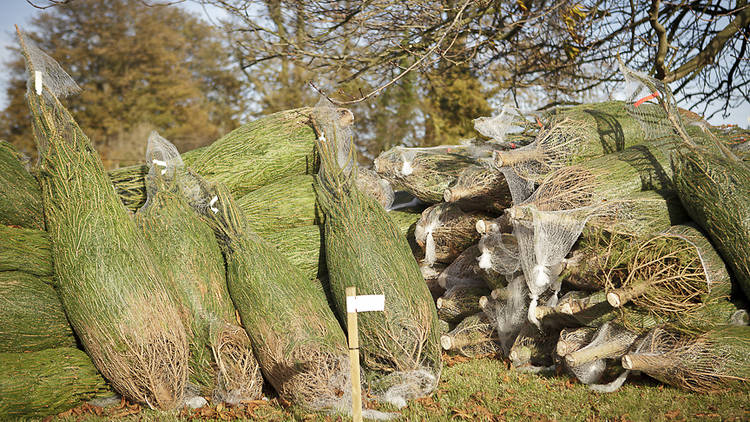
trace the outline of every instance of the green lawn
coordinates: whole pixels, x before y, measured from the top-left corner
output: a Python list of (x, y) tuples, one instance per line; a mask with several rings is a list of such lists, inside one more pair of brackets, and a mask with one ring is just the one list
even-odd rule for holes
[[(711, 394), (688, 393), (653, 381), (644, 376), (631, 379), (616, 393), (600, 394), (589, 391), (587, 387), (564, 376), (543, 376), (509, 370), (504, 362), (491, 359), (477, 359), (457, 363), (452, 366), (446, 365), (438, 391), (431, 397), (411, 402), (407, 408), (398, 411), (399, 420), (419, 421), (482, 420), (597, 420), (668, 421), (691, 420), (750, 420), (750, 393), (730, 392)], [(295, 406), (283, 407), (275, 400), (247, 405), (237, 409), (203, 409), (204, 419), (215, 420), (260, 420), (287, 421), (300, 420), (323, 421), (346, 420), (350, 418), (336, 415), (311, 414)], [(122, 421), (165, 421), (190, 420), (189, 414), (194, 412), (183, 411), (182, 415), (143, 410), (138, 413), (122, 417)], [(128, 412), (128, 408), (110, 409), (103, 416), (85, 415), (73, 415), (54, 419), (58, 421), (103, 421)], [(395, 410), (380, 406), (379, 410)]]

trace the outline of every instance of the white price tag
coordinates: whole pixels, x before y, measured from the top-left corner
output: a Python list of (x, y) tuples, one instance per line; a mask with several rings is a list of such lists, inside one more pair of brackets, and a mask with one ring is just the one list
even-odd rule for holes
[(347, 313), (355, 312), (384, 311), (384, 302), (385, 298), (384, 295), (360, 295), (356, 296), (347, 296)]

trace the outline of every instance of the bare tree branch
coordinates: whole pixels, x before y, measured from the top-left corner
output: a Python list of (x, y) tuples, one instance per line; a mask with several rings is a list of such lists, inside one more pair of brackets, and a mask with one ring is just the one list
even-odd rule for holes
[(745, 5), (737, 14), (733, 20), (721, 31), (715, 36), (703, 50), (687, 62), (674, 71), (670, 73), (663, 78), (663, 82), (672, 82), (683, 78), (692, 73), (696, 73), (706, 66), (715, 62), (716, 58), (724, 47), (726, 43), (740, 31), (746, 28), (750, 27), (750, 6)]

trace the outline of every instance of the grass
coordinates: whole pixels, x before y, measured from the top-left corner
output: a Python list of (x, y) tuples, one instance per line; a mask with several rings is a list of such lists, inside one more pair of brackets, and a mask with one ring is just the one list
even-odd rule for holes
[[(646, 377), (631, 377), (619, 391), (609, 394), (597, 394), (565, 375), (546, 376), (510, 371), (504, 361), (486, 358), (476, 359), (448, 358), (438, 390), (433, 396), (410, 402), (409, 406), (398, 411), (398, 420), (419, 421), (486, 421), (503, 420), (620, 421), (742, 420), (750, 420), (750, 393), (733, 391), (713, 394), (701, 394), (686, 392), (653, 381)], [(86, 412), (82, 415), (72, 412), (52, 420), (70, 422), (95, 422), (114, 419), (119, 414), (132, 413), (119, 420), (157, 422), (188, 421), (194, 417), (207, 420), (344, 421), (350, 419), (344, 416), (309, 413), (296, 406), (284, 406), (276, 399), (251, 403), (232, 409), (214, 406), (180, 414), (141, 410), (132, 405), (107, 410), (99, 416)], [(379, 410), (396, 410), (380, 406)]]

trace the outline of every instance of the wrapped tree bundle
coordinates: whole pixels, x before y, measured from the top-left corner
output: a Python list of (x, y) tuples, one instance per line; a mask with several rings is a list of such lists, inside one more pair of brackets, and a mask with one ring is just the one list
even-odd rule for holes
[(478, 262), (481, 255), (478, 245), (473, 245), (464, 251), (449, 265), (438, 275), (437, 281), (440, 286), (445, 289), (450, 289), (461, 286), (466, 287), (485, 288), (489, 286), (485, 270), (481, 269)]
[(285, 400), (313, 409), (330, 408), (346, 408), (345, 399), (339, 393), (349, 390), (347, 342), (343, 332), (327, 301), (326, 295), (319, 283), (314, 283), (292, 264), (270, 243), (254, 233), (247, 226), (246, 219), (234, 202), (228, 190), (219, 184), (208, 183), (192, 173), (192, 181), (186, 182), (192, 195), (188, 200), (213, 230), (225, 254), (229, 292), (248, 335), (265, 378)]
[(475, 228), (477, 221), (490, 217), (485, 213), (476, 211), (465, 212), (456, 205), (449, 203), (442, 203), (431, 206), (424, 211), (420, 220), (415, 227), (415, 237), (417, 242), (425, 251), (425, 259), (428, 264), (436, 262), (450, 263), (459, 256), (461, 252), (472, 245), (477, 243), (480, 237)]
[(730, 160), (702, 150), (690, 150), (686, 149), (677, 154), (674, 162), (675, 182), (676, 190), (683, 204), (694, 221), (701, 226), (716, 247), (742, 289), (746, 297), (750, 298), (750, 169), (746, 164)]
[(389, 210), (393, 203), (395, 196), (393, 189), (388, 181), (380, 177), (375, 171), (365, 168), (359, 168), (357, 174), (356, 185), (362, 192), (370, 196), (383, 206), (385, 210)]
[[(290, 228), (270, 233), (265, 233), (260, 236), (275, 246), (284, 257), (311, 279), (315, 279), (326, 273), (325, 255), (323, 249), (322, 236), (323, 228), (321, 224)], [(387, 213), (394, 221), (405, 236), (409, 229), (420, 218), (420, 214), (397, 211), (392, 211)]]
[(543, 325), (538, 327), (529, 321), (525, 321), (522, 326), (511, 348), (508, 356), (515, 368), (524, 368), (531, 371), (537, 371), (538, 369), (550, 367), (553, 363), (553, 354), (557, 341), (557, 330)]
[(13, 225), (40, 230), (44, 229), (44, 219), (42, 197), (39, 185), (35, 179), (26, 169), (19, 160), (20, 155), (13, 145), (0, 139), (0, 225)]
[(57, 347), (76, 347), (76, 341), (59, 298), (52, 285), (52, 279), (34, 276), (20, 271), (1, 271), (0, 276), (0, 352), (23, 352), (34, 351)]
[(164, 284), (147, 246), (143, 243), (136, 227), (114, 191), (101, 163), (89, 140), (57, 97), (78, 87), (53, 59), (31, 44), (18, 32), (26, 62), (30, 80), (26, 97), (31, 111), (35, 137), (40, 157), (40, 183), (42, 187), (46, 225), (51, 241), (58, 292), (68, 318), (78, 338), (98, 369), (118, 392), (132, 400), (162, 409), (171, 409), (181, 402), (186, 380), (188, 351), (185, 332), (176, 309), (165, 290)]
[(590, 343), (579, 349), (570, 352), (565, 355), (565, 360), (569, 367), (577, 367), (602, 359), (620, 359), (628, 350), (633, 344), (638, 337), (637, 333), (632, 332), (615, 323), (607, 322), (597, 329), (597, 332), (594, 338)]
[(23, 271), (38, 276), (51, 277), (53, 273), (53, 263), (49, 238), (46, 232), (40, 230), (19, 228), (0, 225), (0, 239), (4, 239), (0, 244), (0, 271)]
[(645, 135), (640, 123), (628, 113), (627, 104), (621, 101), (604, 102), (566, 107), (556, 107), (547, 114), (547, 118), (567, 118), (587, 128), (579, 147), (575, 155), (574, 162), (584, 162), (590, 159), (613, 153), (643, 142)]
[(466, 317), (475, 314), (481, 310), (479, 303), (481, 297), (489, 294), (491, 292), (485, 287), (477, 287), (455, 286), (446, 291), (444, 295), (436, 300), (438, 318), (453, 324), (458, 323)]
[(430, 394), (437, 385), (442, 365), (440, 352), (438, 320), (434, 304), (417, 264), (403, 235), (379, 204), (359, 191), (354, 182), (355, 162), (353, 154), (341, 160), (336, 155), (342, 145), (351, 145), (351, 133), (336, 123), (332, 109), (324, 105), (316, 109), (316, 121), (319, 132), (318, 148), (321, 158), (321, 168), (316, 186), (318, 201), (325, 215), (325, 250), (331, 290), (340, 319), (346, 320), (346, 305), (345, 288), (355, 286), (359, 294), (384, 294), (386, 312), (367, 312), (359, 315), (360, 345), (360, 356), (365, 368), (367, 378), (373, 379), (372, 389), (377, 393), (383, 393), (383, 398), (398, 405), (406, 405), (405, 400)]
[(593, 327), (581, 327), (579, 328), (565, 328), (561, 330), (556, 347), (555, 352), (558, 357), (563, 358), (570, 353), (580, 349), (590, 343), (597, 331), (597, 328)]
[(502, 348), (499, 342), (496, 329), (491, 320), (482, 312), (478, 312), (465, 318), (455, 326), (452, 330), (441, 336), (440, 340), (442, 348), (450, 353), (456, 353), (468, 357), (474, 357), (502, 352)]
[(512, 199), (508, 185), (502, 172), (487, 167), (471, 166), (461, 172), (454, 183), (444, 191), (443, 199), (447, 202), (456, 202), (462, 209), (467, 210), (493, 211), (499, 213), (512, 204)]
[(528, 305), (528, 296), (529, 292), (524, 277), (518, 276), (510, 282), (505, 289), (497, 290), (492, 300), (480, 300), (480, 305), (485, 313), (494, 320), (500, 342), (506, 354), (510, 354), (510, 350), (516, 339), (524, 323), (527, 319)]
[(452, 184), (465, 169), (479, 165), (478, 161), (470, 156), (466, 146), (455, 145), (430, 148), (418, 148), (396, 147), (382, 153), (375, 159), (374, 164), (376, 172), (391, 183), (395, 189), (407, 191), (422, 201), (434, 204), (443, 200), (445, 190)]
[(0, 353), (0, 365), (3, 369), (0, 373), (0, 418), (12, 420), (50, 416), (68, 410), (96, 397), (107, 394), (110, 390), (90, 359), (84, 352), (74, 348), (63, 347), (28, 353)]
[(635, 145), (618, 152), (579, 163), (576, 167), (588, 174), (584, 177), (594, 177), (594, 194), (600, 199), (615, 200), (631, 193), (650, 190), (659, 191), (668, 191), (673, 190), (672, 179), (672, 173), (668, 157), (665, 154), (665, 149), (673, 144), (667, 141), (654, 141), (647, 144)]
[(725, 324), (735, 309), (727, 301), (731, 292), (731, 281), (724, 263), (703, 234), (693, 226), (682, 225), (673, 227), (662, 233), (635, 245), (632, 257), (628, 263), (628, 272), (618, 289), (608, 289), (607, 300), (615, 308), (631, 301), (635, 306), (676, 322), (681, 325), (692, 328), (708, 327), (718, 324)]
[[(562, 359), (566, 367), (578, 380), (587, 385), (593, 390), (599, 392), (613, 392), (620, 388), (627, 378), (629, 371), (623, 371), (619, 366), (619, 358), (638, 340), (636, 335), (615, 324), (607, 323), (595, 329), (586, 327), (570, 331), (565, 329), (561, 332), (556, 351), (556, 356)], [(617, 373), (618, 371), (619, 375), (607, 384), (601, 384), (605, 379), (612, 378), (612, 374)]]
[[(309, 124), (311, 108), (302, 108), (274, 113), (249, 123), (238, 128), (207, 146), (183, 154), (183, 160), (188, 167), (209, 180), (226, 184), (234, 197), (239, 198), (252, 191), (273, 182), (292, 175), (312, 174), (317, 170), (318, 164), (315, 152), (315, 138), (313, 130)], [(132, 210), (140, 208), (146, 199), (144, 180), (147, 170), (146, 166), (132, 166), (110, 172), (110, 176), (124, 203)], [(352, 113), (345, 109), (339, 109), (337, 117), (343, 125), (350, 125), (353, 120)]]
[(323, 227), (318, 225), (308, 225), (310, 226), (295, 227), (271, 233), (264, 234), (262, 237), (275, 247), (290, 263), (304, 274), (310, 280), (316, 279), (326, 273), (325, 260), (325, 256), (323, 248), (322, 235)]
[(614, 213), (602, 218), (594, 217), (588, 221), (582, 234), (565, 264), (565, 268), (561, 276), (564, 281), (575, 288), (587, 290), (597, 290), (605, 287), (608, 278), (623, 276), (627, 271), (627, 262), (633, 242), (643, 237), (667, 230), (672, 226), (686, 222), (689, 218), (676, 197), (670, 194), (664, 194), (653, 191), (630, 193), (617, 200)]
[(750, 388), (750, 326), (729, 326), (719, 327), (698, 336), (689, 335), (673, 332), (660, 328), (654, 329), (644, 340), (639, 348), (622, 357), (622, 366), (627, 369), (642, 371), (658, 380), (683, 389), (705, 393), (721, 391), (731, 388), (747, 392)]
[(227, 289), (224, 260), (213, 232), (192, 209), (180, 191), (179, 186), (185, 167), (175, 147), (153, 131), (149, 137), (146, 158), (150, 168), (146, 181), (148, 196), (146, 203), (135, 215), (135, 221), (142, 233), (144, 240), (151, 248), (168, 291), (172, 297), (187, 332), (190, 351), (189, 380), (202, 396), (213, 397), (214, 401), (237, 404), (242, 400), (255, 400), (261, 398), (262, 376), (246, 333), (237, 323), (233, 304)]
[(493, 231), (481, 236), (478, 246), (481, 253), (477, 260), (477, 264), (485, 276), (488, 286), (494, 289), (502, 287), (506, 285), (508, 281), (514, 278), (515, 274), (521, 270), (520, 263), (518, 246), (516, 238), (510, 234)]
[(321, 223), (315, 200), (315, 194), (313, 188), (313, 175), (297, 175), (284, 178), (255, 190), (237, 199), (237, 205), (248, 220), (248, 228), (258, 234), (262, 235), (290, 228), (312, 225)]

